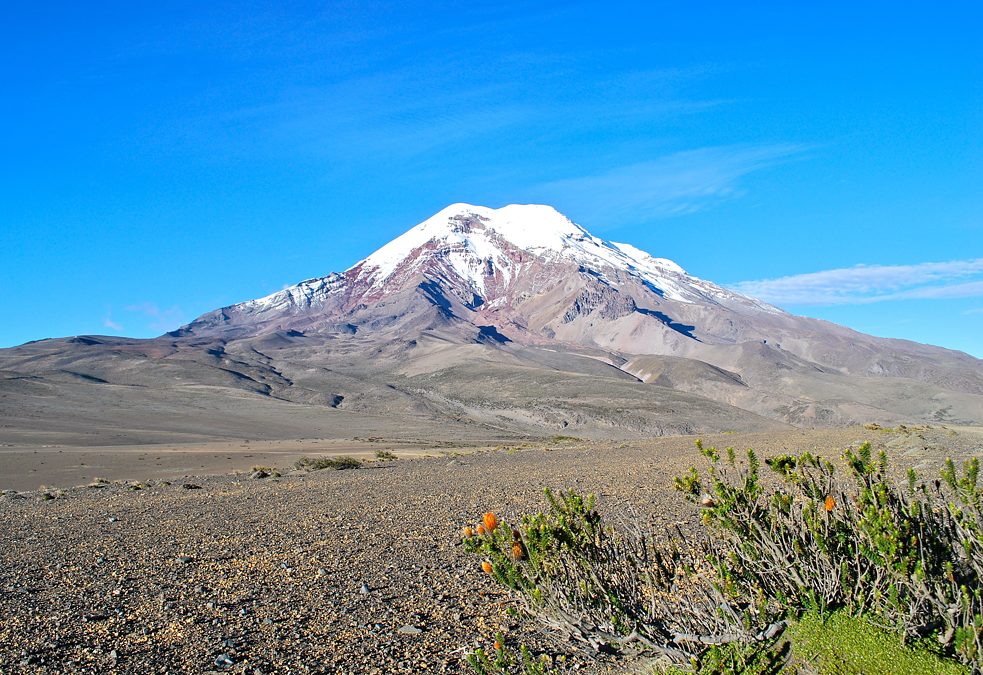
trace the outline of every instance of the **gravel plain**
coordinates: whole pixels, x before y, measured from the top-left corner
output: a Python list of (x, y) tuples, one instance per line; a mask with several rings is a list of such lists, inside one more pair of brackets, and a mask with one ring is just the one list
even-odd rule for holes
[[(477, 646), (489, 647), (500, 629), (510, 645), (525, 643), (556, 658), (561, 671), (623, 672), (632, 665), (577, 652), (533, 624), (508, 615), (509, 597), (480, 571), (480, 561), (463, 551), (459, 530), (491, 509), (507, 521), (544, 506), (543, 487), (570, 488), (598, 494), (601, 511), (615, 516), (633, 511), (656, 527), (696, 522), (693, 508), (671, 489), (672, 478), (700, 460), (692, 445), (696, 437), (668, 437), (644, 441), (590, 443), (566, 439), (519, 448), (372, 462), (355, 471), (285, 472), (282, 477), (254, 478), (248, 473), (173, 480), (118, 481), (49, 491), (5, 492), (0, 504), (0, 672), (139, 672), (330, 673), (467, 672), (465, 655)], [(851, 428), (845, 429), (703, 436), (707, 443), (759, 448), (763, 457), (786, 450), (819, 450), (828, 457), (867, 438), (909, 465), (934, 466), (946, 455), (983, 455), (980, 430), (935, 428), (904, 432)]]

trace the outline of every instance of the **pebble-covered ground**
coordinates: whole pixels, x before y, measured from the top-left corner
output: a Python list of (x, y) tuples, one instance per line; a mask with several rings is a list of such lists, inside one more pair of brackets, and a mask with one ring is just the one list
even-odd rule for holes
[[(66, 672), (323, 672), (327, 673), (466, 672), (465, 654), (480, 645), (489, 647), (500, 629), (510, 644), (524, 643), (562, 659), (561, 670), (622, 671), (629, 666), (615, 660), (594, 660), (506, 613), (510, 601), (461, 547), (460, 529), (490, 509), (506, 519), (543, 507), (542, 487), (571, 488), (599, 494), (601, 511), (624, 514), (628, 504), (656, 526), (693, 519), (693, 508), (671, 490), (672, 478), (699, 460), (691, 438), (667, 438), (644, 442), (589, 444), (566, 442), (467, 455), (374, 462), (358, 470), (288, 473), (282, 477), (220, 476), (135, 484), (121, 482), (49, 492), (6, 493), (0, 502), (0, 673)], [(979, 452), (979, 437), (936, 432), (932, 439), (855, 428), (845, 430), (709, 436), (708, 443), (760, 448), (765, 456), (784, 450), (826, 449), (828, 456), (867, 437), (905, 457), (942, 458), (942, 442), (962, 453)]]

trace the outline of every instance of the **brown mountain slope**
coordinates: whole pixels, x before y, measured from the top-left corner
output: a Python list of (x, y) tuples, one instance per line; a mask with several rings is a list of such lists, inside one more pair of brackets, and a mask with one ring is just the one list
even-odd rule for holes
[(983, 422), (983, 362), (963, 353), (915, 343), (871, 337), (834, 324), (796, 316), (689, 275), (672, 261), (655, 258), (630, 246), (602, 241), (546, 206), (511, 206), (498, 210), (456, 204), (414, 228), (343, 273), (306, 281), (267, 297), (216, 310), (171, 333), (152, 340), (88, 337), (42, 341), (0, 351), (0, 436), (57, 435), (72, 426), (91, 427), (93, 437), (154, 438), (200, 432), (208, 437), (322, 435), (351, 436), (352, 429), (381, 424), (401, 433), (441, 426), (450, 434), (513, 437), (564, 432), (607, 437), (783, 426), (912, 421)]

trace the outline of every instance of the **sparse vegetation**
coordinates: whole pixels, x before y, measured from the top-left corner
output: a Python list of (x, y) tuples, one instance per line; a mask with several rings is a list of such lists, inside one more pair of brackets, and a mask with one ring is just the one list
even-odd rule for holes
[(738, 465), (733, 449), (727, 449), (725, 461), (714, 448), (700, 448), (709, 463), (705, 479), (694, 470), (676, 483), (691, 499), (704, 505), (703, 518), (723, 551), (711, 557), (731, 594), (761, 593), (791, 616), (809, 610), (824, 613), (843, 609), (853, 616), (864, 616), (901, 634), (906, 640), (933, 639), (947, 655), (979, 667), (983, 635), (983, 490), (978, 484), (979, 462), (972, 459), (959, 472), (951, 460), (946, 462), (939, 481), (920, 482), (914, 471), (908, 471), (906, 485), (898, 486), (889, 479), (885, 453), (874, 459), (868, 443), (844, 453), (849, 480), (838, 481), (833, 464), (811, 454), (776, 456), (767, 464), (783, 478), (783, 488), (767, 493), (760, 485), (757, 456), (749, 449), (746, 462)]
[(495, 452), (504, 452), (509, 455), (514, 455), (521, 450), (531, 447), (523, 443), (518, 445), (500, 445), (495, 448)]
[(375, 453), (375, 459), (382, 461), (393, 461), (398, 459), (397, 455), (390, 451), (386, 450), (377, 450)]
[(250, 476), (255, 479), (274, 478), (278, 478), (282, 476), (281, 471), (275, 467), (256, 465), (251, 467), (250, 472)]
[(43, 485), (39, 486), (38, 496), (41, 501), (48, 501), (65, 497), (65, 491), (59, 488)]
[(518, 443), (516, 444), (504, 445), (499, 445), (494, 448), (494, 451), (498, 452), (506, 450), (513, 448), (517, 450), (529, 449), (535, 446), (528, 443)]
[(780, 630), (780, 625), (766, 626), (753, 602), (733, 601), (709, 581), (711, 571), (702, 550), (681, 546), (682, 537), (669, 541), (656, 541), (633, 521), (626, 520), (622, 528), (606, 528), (594, 507), (594, 499), (569, 492), (556, 495), (546, 490), (550, 511), (524, 517), (516, 528), (494, 520), (495, 528), (488, 529), (486, 521), (472, 529), (474, 534), (464, 539), (467, 549), (484, 557), (482, 569), (502, 584), (516, 592), (522, 610), (576, 642), (595, 651), (658, 655), (680, 665), (696, 661), (711, 643), (733, 641), (752, 642), (759, 634), (772, 635)]
[(547, 655), (534, 656), (527, 646), (520, 645), (517, 653), (506, 646), (504, 635), (498, 633), (491, 651), (479, 648), (467, 656), (468, 663), (476, 672), (482, 675), (490, 675), (497, 673), (518, 671), (526, 675), (554, 675), (560, 672), (553, 665), (553, 660)]
[(359, 469), (363, 463), (359, 460), (349, 456), (341, 456), (339, 457), (303, 457), (297, 460), (294, 464), (295, 469), (309, 471)]
[(900, 434), (909, 435), (914, 433), (917, 434), (933, 428), (932, 426), (922, 424), (910, 425), (900, 424), (896, 427), (887, 427), (883, 426), (878, 423), (868, 423), (863, 425), (864, 429), (871, 431), (879, 431), (886, 434)]
[[(592, 650), (658, 657), (663, 672), (777, 672), (789, 661), (816, 665), (820, 672), (877, 672), (873, 664), (935, 672), (979, 672), (983, 660), (983, 489), (979, 486), (979, 460), (968, 461), (960, 471), (948, 460), (938, 480), (923, 482), (910, 470), (903, 485), (891, 482), (884, 453), (874, 459), (869, 443), (844, 453), (845, 479), (841, 479), (832, 463), (810, 454), (776, 456), (765, 463), (781, 478), (780, 488), (764, 488), (757, 456), (751, 449), (741, 461), (731, 447), (722, 452), (697, 444), (709, 464), (703, 473), (694, 468), (676, 480), (676, 487), (701, 508), (706, 537), (654, 536), (627, 515), (616, 528), (604, 525), (591, 496), (546, 491), (549, 511), (525, 517), (513, 528), (487, 513), (482, 524), (463, 529), (466, 548), (482, 557), (481, 569), (515, 593), (524, 612)], [(490, 664), (505, 663), (497, 672), (526, 672), (498, 651), (493, 655), (474, 653), (473, 667), (487, 673)]]

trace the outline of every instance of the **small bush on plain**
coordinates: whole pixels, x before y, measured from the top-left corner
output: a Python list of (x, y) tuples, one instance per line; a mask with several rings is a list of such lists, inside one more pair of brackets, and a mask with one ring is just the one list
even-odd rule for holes
[(342, 456), (340, 457), (302, 457), (294, 463), (295, 469), (308, 471), (357, 469), (362, 466), (362, 461), (349, 456)]

